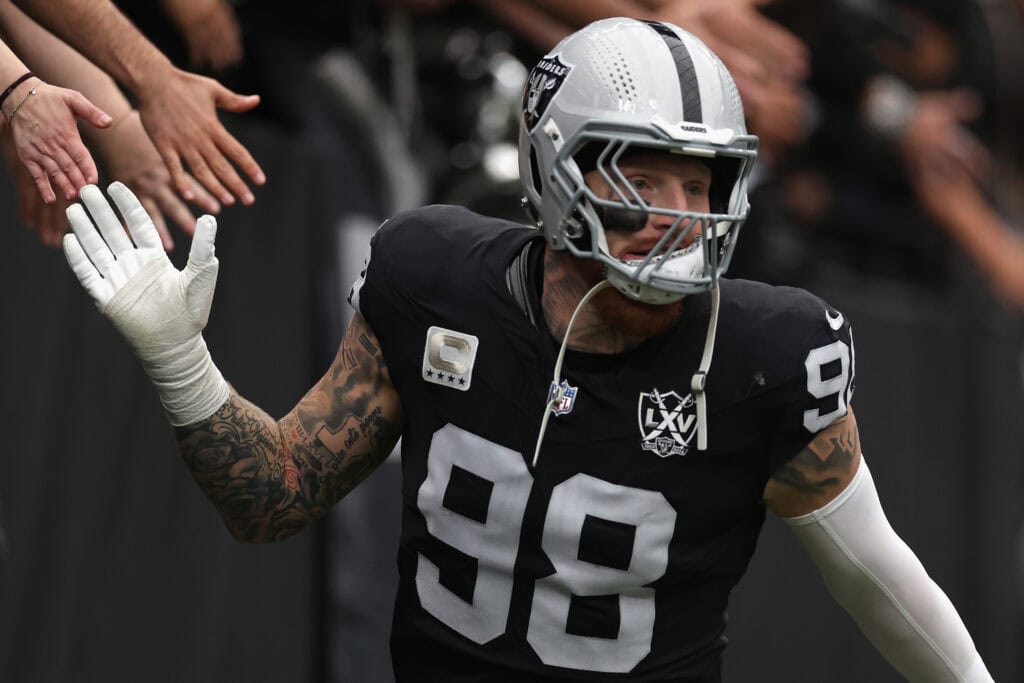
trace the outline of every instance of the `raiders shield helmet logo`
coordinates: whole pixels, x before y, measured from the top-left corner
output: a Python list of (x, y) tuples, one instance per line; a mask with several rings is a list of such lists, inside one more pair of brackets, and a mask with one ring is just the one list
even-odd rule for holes
[(638, 407), (638, 416), (643, 450), (652, 451), (663, 458), (672, 455), (685, 455), (688, 451), (697, 426), (695, 400), (691, 394), (682, 397), (674, 391), (662, 392), (655, 389), (648, 393), (640, 392)]
[(527, 129), (533, 130), (548, 107), (553, 96), (561, 86), (572, 67), (562, 62), (559, 54), (544, 56), (532, 70), (524, 93), (522, 105)]

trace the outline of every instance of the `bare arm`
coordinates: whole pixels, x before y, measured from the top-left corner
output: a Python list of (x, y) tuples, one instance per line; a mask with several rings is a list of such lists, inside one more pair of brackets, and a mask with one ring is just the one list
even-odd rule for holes
[(390, 453), (401, 433), (403, 414), (398, 395), (391, 383), (376, 337), (358, 313), (351, 322), (331, 368), (290, 413), (277, 422), (256, 406), (232, 392), (227, 403), (205, 421), (175, 429), (180, 450), (191, 473), (222, 514), (234, 537), (244, 541), (272, 541), (290, 536), (321, 515), (371, 473)]
[(136, 28), (109, 0), (66, 0), (56, 3), (51, 0), (14, 0), (16, 4), (37, 22), (75, 47), (108, 74), (134, 92), (145, 89), (151, 83), (167, 76), (174, 68), (170, 61), (150, 42)]

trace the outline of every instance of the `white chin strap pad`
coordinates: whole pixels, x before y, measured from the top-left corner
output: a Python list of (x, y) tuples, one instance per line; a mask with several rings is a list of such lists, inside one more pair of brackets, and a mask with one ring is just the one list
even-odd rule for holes
[(854, 479), (840, 495), (822, 508), (803, 516), (785, 519), (819, 568), (832, 595), (857, 623), (865, 635), (886, 659), (908, 680), (935, 683), (942, 681), (980, 683), (993, 681), (952, 602), (927, 574), (918, 558), (893, 530), (884, 514), (868, 467), (862, 459)]

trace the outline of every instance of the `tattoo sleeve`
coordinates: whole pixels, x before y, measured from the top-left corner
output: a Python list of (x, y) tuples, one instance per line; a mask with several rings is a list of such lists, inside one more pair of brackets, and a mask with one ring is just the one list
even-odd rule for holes
[(288, 415), (277, 421), (233, 391), (228, 400), (214, 415), (201, 422), (176, 429), (179, 449), (192, 475), (219, 510), (235, 538), (250, 542), (280, 540), (297, 532), (324, 513), (363, 479), (388, 456), (400, 435), (403, 417), (398, 395), (392, 385), (374, 333), (357, 314), (350, 325), (331, 368)]
[(861, 447), (856, 421), (852, 409), (847, 415), (839, 419), (817, 434), (815, 438), (794, 457), (779, 468), (773, 475), (766, 489), (765, 499), (771, 509), (782, 516), (791, 517), (810, 512), (825, 505), (844, 489), (856, 472), (860, 457)]

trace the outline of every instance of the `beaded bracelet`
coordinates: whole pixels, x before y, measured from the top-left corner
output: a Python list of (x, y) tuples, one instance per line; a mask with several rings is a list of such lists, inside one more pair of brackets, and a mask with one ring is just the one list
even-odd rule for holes
[(0, 94), (0, 108), (9, 96), (10, 96), (17, 86), (30, 78), (34, 77), (33, 73), (29, 71), (18, 78), (4, 90), (2, 94)]

